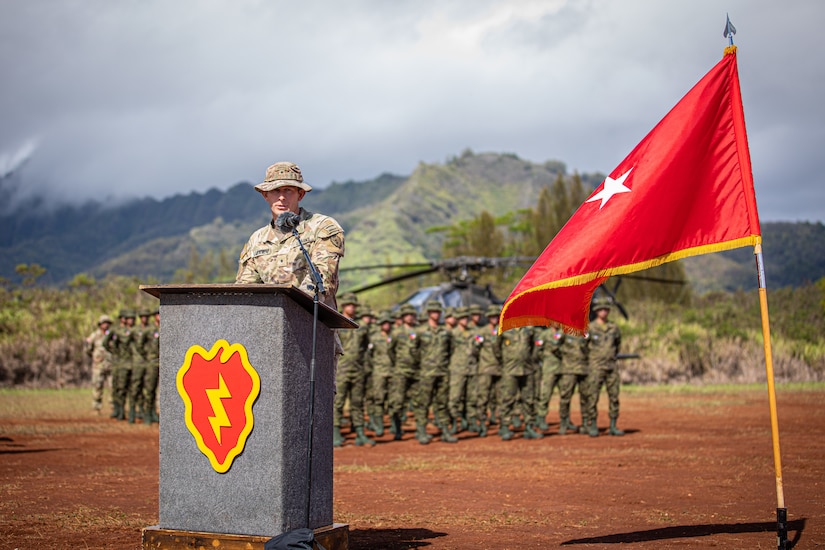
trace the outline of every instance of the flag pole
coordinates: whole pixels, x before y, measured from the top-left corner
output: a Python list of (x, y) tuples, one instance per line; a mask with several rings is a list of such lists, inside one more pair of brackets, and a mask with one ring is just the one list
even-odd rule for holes
[(776, 483), (777, 505), (777, 536), (778, 550), (784, 550), (788, 549), (787, 530), (787, 510), (785, 505), (781, 461), (775, 387), (771, 347), (766, 285), (761, 243), (754, 246), (758, 276), (760, 305), (764, 348), (766, 364), (766, 371), (769, 400), (771, 427)]
[[(774, 375), (771, 346), (766, 284), (761, 242), (754, 247), (758, 279), (758, 289), (759, 295), (766, 369), (770, 414), (772, 440), (774, 459), (777, 502), (777, 550), (785, 550), (789, 548), (787, 537), (787, 509), (785, 504), (781, 461)], [(723, 36), (728, 39), (730, 48), (734, 48), (733, 37), (736, 33), (736, 29), (730, 20), (729, 14), (726, 14), (726, 22)]]

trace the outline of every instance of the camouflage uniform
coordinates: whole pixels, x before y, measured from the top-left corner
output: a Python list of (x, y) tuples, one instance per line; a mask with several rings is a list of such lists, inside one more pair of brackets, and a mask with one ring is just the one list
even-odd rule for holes
[[(111, 354), (103, 345), (103, 341), (109, 332), (112, 321), (108, 316), (102, 315), (98, 321), (98, 328), (93, 331), (85, 340), (85, 350), (87, 354), (91, 359), (92, 363), (93, 409), (99, 412), (102, 407), (102, 397), (104, 388), (109, 380), (111, 373)], [(107, 324), (104, 330), (103, 324)]]
[(444, 326), (439, 324), (438, 319), (442, 311), (441, 303), (430, 301), (424, 307), (429, 316), (427, 324), (420, 329), (420, 365), (417, 402), (414, 411), (417, 428), (417, 438), (421, 444), (428, 443), (430, 439), (426, 432), (427, 419), (430, 406), (432, 406), (435, 423), (441, 431), (441, 440), (452, 443), (458, 440), (449, 433), (450, 416), (448, 410), (449, 366), (452, 340), (448, 331)]
[(555, 388), (559, 386), (561, 376), (560, 372), (561, 360), (559, 348), (560, 332), (553, 328), (548, 327), (535, 330), (534, 359), (537, 367), (536, 374), (536, 398), (535, 409), (537, 426), (543, 430), (547, 429), (546, 419), (549, 409), (549, 403)]
[[(314, 294), (311, 275), (298, 241), (291, 232), (283, 233), (275, 224), (274, 220), (253, 233), (241, 252), (236, 283), (293, 284), (310, 294)], [(333, 218), (310, 212), (301, 207), (299, 214), (301, 222), (296, 228), (302, 241), (312, 260), (322, 277), (326, 292), (320, 299), (327, 305), (337, 309), (335, 298), (338, 286), (338, 261), (344, 254), (344, 233), (342, 228)]]
[[(359, 446), (365, 443), (375, 443), (364, 435), (364, 398), (365, 380), (364, 365), (367, 358), (369, 343), (369, 326), (363, 323), (357, 329), (340, 331), (339, 336), (343, 349), (343, 353), (339, 359), (336, 377), (336, 392), (334, 402), (333, 421), (335, 446), (339, 446), (344, 442), (340, 435), (340, 427), (346, 400), (350, 401), (350, 422), (357, 435), (355, 444)], [(345, 314), (354, 309), (346, 306), (356, 306), (358, 302), (354, 294), (348, 294), (341, 299)]]
[[(289, 162), (277, 162), (267, 168), (264, 181), (254, 187), (267, 201), (267, 193), (284, 187), (295, 188), (299, 194), (295, 203), (287, 206), (296, 210), (299, 221), (295, 230), (322, 278), (325, 292), (319, 299), (329, 306), (337, 310), (335, 297), (338, 289), (338, 266), (340, 258), (344, 256), (344, 231), (337, 221), (330, 217), (310, 212), (297, 205), (306, 192), (310, 192), (312, 187), (305, 183), (300, 169), (296, 164)], [(290, 284), (314, 295), (312, 276), (298, 241), (291, 230), (284, 232), (277, 225), (274, 216), (270, 223), (253, 233), (240, 254), (236, 283)]]
[(134, 321), (134, 313), (124, 309), (119, 315), (121, 325), (110, 330), (103, 341), (103, 345), (112, 355), (112, 392), (113, 410), (112, 417), (122, 420), (126, 418), (126, 405), (133, 363), (136, 352), (135, 339), (136, 334), (129, 320)]
[[(495, 406), (499, 402), (497, 398), (502, 373), (501, 352), (501, 338), (497, 335), (497, 324), (489, 324), (479, 329), (475, 336), (475, 344), (472, 349), (477, 368), (475, 381), (476, 395), (476, 407), (478, 432), (481, 437), (487, 436), (488, 420), (496, 415)], [(488, 311), (492, 320), (497, 313)]]
[(559, 332), (559, 348), (562, 360), (560, 369), (561, 379), (559, 384), (560, 392), (560, 402), (559, 406), (560, 424), (559, 433), (564, 434), (568, 429), (575, 430), (576, 428), (570, 420), (570, 404), (575, 388), (579, 388), (580, 405), (583, 423), (583, 427), (587, 425), (587, 411), (589, 392), (585, 385), (589, 371), (588, 358), (588, 349), (589, 337), (567, 334)]
[(389, 409), (391, 420), (391, 428), (397, 441), (403, 437), (401, 426), (405, 418), (407, 402), (412, 401), (413, 411), (417, 405), (416, 401), (418, 394), (417, 389), (420, 367), (420, 346), (419, 329), (415, 323), (416, 311), (414, 307), (405, 305), (400, 309), (404, 322), (394, 330), (390, 351), (395, 360), (395, 372), (391, 382), (389, 400)]
[(370, 335), (371, 350), (370, 355), (373, 369), (372, 378), (372, 386), (373, 408), (370, 412), (374, 431), (377, 436), (382, 436), (384, 431), (384, 414), (387, 406), (390, 383), (394, 373), (394, 360), (391, 352), (392, 342), (392, 319), (385, 315), (379, 318), (376, 329)]
[(144, 332), (142, 341), (143, 355), (147, 364), (143, 384), (143, 420), (145, 424), (150, 424), (159, 420), (156, 406), (159, 374), (159, 320), (158, 311), (152, 312), (155, 317), (155, 327), (150, 327)]
[(146, 354), (147, 349), (145, 344), (153, 331), (153, 327), (148, 324), (148, 319), (152, 312), (146, 311), (141, 311), (138, 316), (141, 321), (141, 326), (134, 329), (135, 337), (135, 351), (128, 393), (130, 405), (128, 421), (134, 423), (136, 417), (142, 419), (144, 406), (144, 379), (149, 367), (149, 360)]
[[(598, 412), (598, 399), (602, 384), (605, 385), (609, 402), (608, 414), (611, 425), (609, 433), (613, 435), (622, 435), (616, 427), (616, 421), (619, 415), (619, 402), (620, 380), (617, 358), (621, 344), (621, 334), (618, 326), (610, 321), (597, 318), (590, 323), (589, 330), (590, 339), (589, 354), (592, 383), (591, 388), (591, 397), (588, 416), (591, 420), (591, 426), (595, 426)], [(597, 310), (603, 308), (610, 308), (603, 303), (596, 303)]]
[(460, 322), (450, 333), (452, 342), (451, 347), (452, 351), (449, 366), (449, 390), (448, 405), (453, 424), (451, 432), (455, 433), (467, 427), (467, 418), (476, 418), (476, 399), (470, 381), (475, 365), (473, 354), (474, 348), (477, 344), (475, 336), (466, 325), (470, 316), (464, 307), (456, 309), (456, 315)]
[(542, 434), (534, 430), (534, 377), (533, 350), (534, 336), (532, 327), (520, 327), (504, 332), (501, 337), (502, 374), (501, 391), (501, 427), (502, 439), (507, 439), (508, 426), (513, 423), (513, 412), (516, 402), (520, 401), (525, 423), (524, 438), (542, 438)]

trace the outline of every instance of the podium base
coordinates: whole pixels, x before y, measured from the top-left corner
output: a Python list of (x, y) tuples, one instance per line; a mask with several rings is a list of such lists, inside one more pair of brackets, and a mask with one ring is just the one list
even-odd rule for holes
[[(142, 550), (174, 550), (200, 548), (204, 548), (212, 550), (263, 550), (265, 543), (272, 537), (231, 534), (210, 533), (163, 529), (156, 526), (144, 528), (142, 532)], [(327, 550), (348, 550), (348, 524), (334, 524), (329, 526), (318, 528), (314, 530), (316, 541)]]

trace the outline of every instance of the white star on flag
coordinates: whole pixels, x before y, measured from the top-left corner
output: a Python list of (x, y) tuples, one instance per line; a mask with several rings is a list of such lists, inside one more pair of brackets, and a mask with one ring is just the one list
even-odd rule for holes
[(632, 190), (624, 185), (624, 181), (626, 180), (633, 168), (631, 168), (617, 179), (614, 179), (608, 176), (603, 183), (603, 189), (585, 202), (592, 202), (597, 200), (601, 200), (600, 209), (605, 205), (610, 198), (619, 193), (624, 193), (629, 192)]

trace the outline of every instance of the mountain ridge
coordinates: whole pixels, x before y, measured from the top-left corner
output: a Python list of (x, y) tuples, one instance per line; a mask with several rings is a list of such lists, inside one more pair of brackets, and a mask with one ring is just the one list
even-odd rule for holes
[[(25, 211), (0, 215), (0, 276), (10, 281), (17, 280), (16, 265), (37, 263), (47, 270), (40, 283), (61, 286), (82, 272), (99, 278), (111, 273), (168, 282), (192, 260), (193, 253), (219, 255), (224, 263), (234, 262), (249, 234), (269, 220), (267, 207), (249, 183), (240, 182), (227, 189), (177, 195), (164, 200), (138, 199), (109, 209), (96, 202), (74, 207), (64, 206), (47, 212), (42, 203), (34, 200)], [(474, 218), (485, 210), (497, 216), (534, 206), (541, 189), (552, 184), (559, 175), (568, 176), (563, 162), (532, 163), (509, 153), (477, 153), (467, 150), (443, 163), (421, 163), (407, 176), (384, 173), (371, 180), (336, 182), (308, 194), (302, 203), (307, 209), (336, 217), (347, 232), (346, 251), (341, 267), (388, 263), (417, 262), (439, 258), (445, 233), (432, 230)], [(807, 222), (763, 222), (763, 234), (768, 282), (778, 286), (799, 285), (825, 276), (825, 225)], [(699, 291), (756, 288), (752, 250), (742, 249), (683, 260), (691, 284)], [(588, 191), (602, 182), (602, 174), (578, 174)]]

